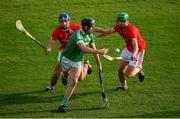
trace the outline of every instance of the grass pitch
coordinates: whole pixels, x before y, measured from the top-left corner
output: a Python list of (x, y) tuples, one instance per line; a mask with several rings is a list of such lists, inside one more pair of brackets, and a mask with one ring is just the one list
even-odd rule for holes
[[(101, 0), (90, 0), (86, 1), (82, 0), (52, 0), (54, 1), (46, 0), (41, 1), (29, 0), (0, 0), (0, 87), (0, 118), (12, 117), (16, 118), (23, 117), (43, 118), (44, 117), (57, 118), (64, 117), (68, 118), (79, 117), (152, 117), (180, 117), (180, 67), (179, 63), (180, 59), (179, 46), (180, 42), (179, 38), (180, 20), (180, 2), (177, 0)], [(79, 83), (68, 105), (68, 112), (64, 114), (57, 113), (59, 102), (62, 98), (67, 87), (63, 87), (59, 79), (55, 92), (51, 94), (42, 92), (43, 89), (49, 84), (50, 78), (56, 62), (58, 47), (58, 43), (49, 55), (45, 55), (40, 47), (38, 46), (27, 37), (15, 29), (15, 24), (16, 20), (20, 19), (27, 30), (43, 43), (48, 44), (52, 31), (58, 23), (57, 17), (59, 13), (64, 11), (69, 13), (72, 22), (80, 23), (81, 18), (88, 16), (93, 17), (96, 21), (96, 25), (100, 27), (107, 28), (113, 27), (115, 23), (115, 17), (118, 12), (127, 12), (130, 17), (130, 22), (134, 24), (140, 31), (147, 44), (144, 62), (143, 62), (146, 79), (142, 84), (135, 78), (129, 79), (129, 90), (122, 93), (113, 91), (118, 84), (117, 70), (119, 61), (108, 62), (101, 57), (103, 68), (102, 77), (106, 94), (110, 102), (110, 109), (103, 109), (102, 104), (99, 80), (98, 79), (98, 74), (93, 56), (87, 55), (91, 62), (93, 67), (93, 73), (83, 81)], [(98, 48), (106, 47), (110, 49), (109, 55), (120, 55), (114, 51), (117, 47), (123, 50), (124, 44), (118, 34), (113, 34), (95, 41)]]

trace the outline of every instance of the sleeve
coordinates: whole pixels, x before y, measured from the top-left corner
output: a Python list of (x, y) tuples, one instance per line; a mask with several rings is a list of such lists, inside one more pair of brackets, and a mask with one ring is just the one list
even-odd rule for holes
[(118, 31), (118, 26), (116, 24), (114, 27), (115, 32), (116, 31)]
[(80, 43), (78, 42), (83, 42), (83, 38), (80, 32), (82, 31), (79, 30), (76, 32), (77, 31), (73, 32), (73, 37), (75, 35), (76, 38), (75, 39), (76, 44)]
[(77, 24), (72, 24), (71, 26), (73, 31), (74, 30), (75, 32), (75, 30), (79, 30), (81, 27), (81, 25)]
[(53, 32), (51, 38), (52, 36), (52, 40), (56, 41), (58, 37), (57, 27)]

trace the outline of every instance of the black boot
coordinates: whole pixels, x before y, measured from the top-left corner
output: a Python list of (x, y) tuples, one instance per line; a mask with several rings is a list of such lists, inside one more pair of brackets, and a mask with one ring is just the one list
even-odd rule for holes
[(67, 106), (61, 105), (60, 105), (58, 109), (58, 112), (63, 113), (65, 113), (67, 111), (65, 107)]
[(67, 84), (67, 79), (65, 79), (62, 75), (62, 83), (65, 87)]
[(138, 75), (138, 78), (140, 82), (143, 82), (144, 80), (144, 74), (143, 70), (140, 70), (137, 75)]

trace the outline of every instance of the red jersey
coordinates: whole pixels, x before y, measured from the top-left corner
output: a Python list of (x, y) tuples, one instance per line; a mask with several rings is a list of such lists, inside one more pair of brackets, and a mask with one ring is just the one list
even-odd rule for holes
[(132, 42), (133, 38), (137, 38), (138, 45), (139, 51), (143, 51), (145, 48), (145, 43), (140, 34), (138, 30), (135, 26), (130, 23), (128, 23), (127, 27), (124, 29), (120, 29), (118, 25), (116, 25), (114, 26), (114, 30), (120, 34), (123, 38), (125, 41), (127, 49), (131, 52), (133, 52), (133, 48), (134, 50)]
[(72, 31), (78, 30), (82, 27), (80, 26), (82, 25), (71, 23), (70, 22), (69, 27), (67, 30), (65, 30), (58, 26), (59, 27), (56, 27), (52, 34), (52, 40), (56, 40), (54, 41), (59, 40), (60, 42), (60, 48), (58, 49), (64, 49), (65, 48), (67, 43), (68, 43), (68, 39), (69, 41), (71, 34), (74, 32)]

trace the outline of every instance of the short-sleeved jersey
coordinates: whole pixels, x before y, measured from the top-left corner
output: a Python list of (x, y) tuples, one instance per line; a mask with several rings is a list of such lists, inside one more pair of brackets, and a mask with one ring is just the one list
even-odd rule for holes
[(137, 28), (129, 22), (126, 28), (124, 29), (120, 29), (118, 25), (116, 25), (114, 26), (114, 30), (117, 32), (122, 36), (125, 41), (127, 49), (131, 52), (133, 52), (133, 48), (134, 50), (132, 42), (133, 38), (137, 38), (138, 45), (139, 51), (143, 51), (145, 47), (145, 43), (139, 32)]
[(82, 42), (87, 46), (92, 45), (90, 44), (94, 43), (94, 39), (92, 34), (86, 34), (86, 36), (82, 30), (81, 28), (80, 30), (74, 31), (67, 45), (62, 54), (62, 56), (64, 56), (71, 60), (76, 62), (78, 61), (82, 61), (84, 57), (84, 55), (83, 51), (79, 48), (78, 43), (81, 42)]
[(60, 42), (60, 48), (59, 49), (61, 50), (65, 48), (67, 44), (68, 40), (69, 41), (71, 34), (72, 36), (73, 31), (78, 30), (82, 27), (78, 24), (70, 23), (69, 26), (70, 27), (66, 30), (65, 30), (58, 26), (59, 27), (56, 27), (52, 34), (52, 40), (56, 41), (57, 40), (61, 41)]

